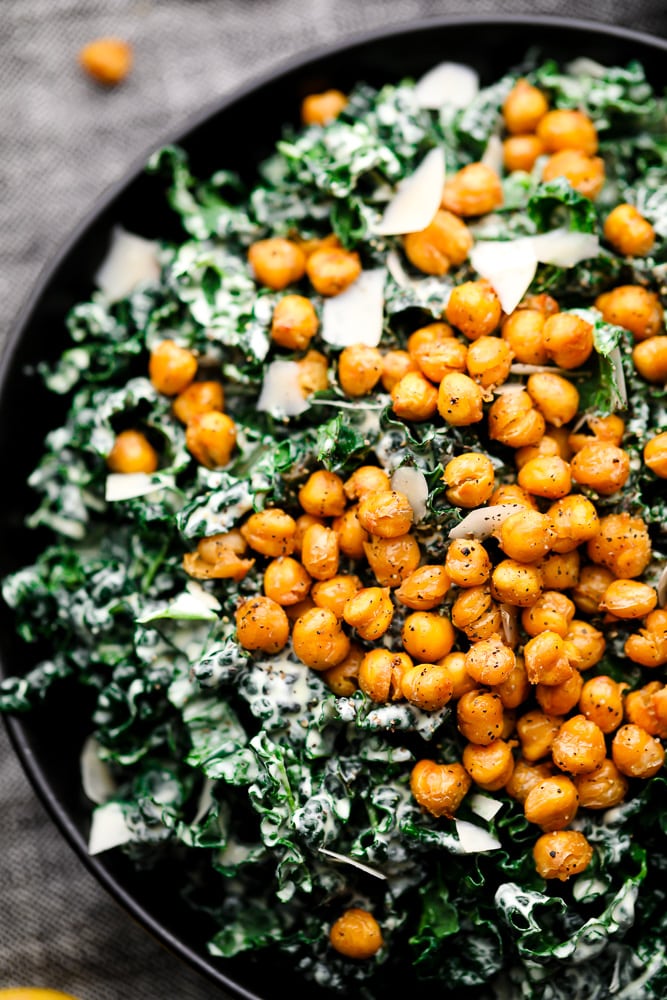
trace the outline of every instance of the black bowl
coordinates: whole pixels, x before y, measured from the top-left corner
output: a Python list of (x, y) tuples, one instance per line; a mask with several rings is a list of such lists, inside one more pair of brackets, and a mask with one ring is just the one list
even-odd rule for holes
[[(187, 149), (195, 175), (204, 177), (220, 166), (235, 169), (252, 180), (255, 166), (271, 149), (285, 122), (297, 123), (303, 95), (332, 86), (345, 90), (358, 80), (377, 84), (419, 74), (447, 57), (476, 67), (487, 84), (521, 61), (529, 49), (538, 46), (544, 55), (564, 60), (584, 55), (603, 63), (621, 64), (640, 59), (650, 80), (659, 90), (667, 84), (667, 41), (600, 23), (541, 17), (509, 16), (505, 17), (450, 17), (390, 26), (303, 56), (204, 108), (162, 143), (177, 143)], [(25, 529), (24, 517), (34, 504), (25, 480), (39, 458), (45, 432), (59, 423), (61, 402), (47, 393), (34, 371), (34, 361), (57, 356), (67, 343), (64, 319), (72, 304), (90, 297), (92, 276), (105, 253), (111, 226), (117, 223), (148, 238), (183, 236), (159, 180), (142, 172), (150, 151), (94, 206), (37, 283), (14, 328), (0, 366), (0, 467), (5, 471), (0, 498), (0, 576), (30, 561), (45, 541), (45, 535)], [(46, 705), (25, 716), (6, 718), (10, 737), (29, 779), (63, 835), (101, 884), (157, 939), (215, 983), (237, 997), (256, 1000), (283, 995), (288, 979), (243, 961), (223, 963), (206, 954), (205, 944), (210, 928), (183, 906), (178, 894), (177, 877), (139, 871), (119, 853), (90, 857), (86, 851), (91, 807), (80, 789), (78, 757), (89, 716), (83, 693), (61, 686), (48, 697)], [(0, 606), (0, 672), (10, 676), (28, 669), (34, 653), (16, 638), (9, 610)], [(318, 1000), (317, 988), (288, 983), (293, 1000)], [(244, 136), (243, 141), (224, 142), (224, 136)]]

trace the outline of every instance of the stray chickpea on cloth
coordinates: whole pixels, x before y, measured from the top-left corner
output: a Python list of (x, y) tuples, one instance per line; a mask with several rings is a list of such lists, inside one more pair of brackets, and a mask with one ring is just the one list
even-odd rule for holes
[(78, 57), (79, 63), (86, 74), (98, 83), (107, 87), (115, 87), (124, 81), (130, 73), (133, 63), (133, 53), (132, 46), (126, 41), (121, 38), (113, 37), (103, 37), (91, 41), (80, 50)]

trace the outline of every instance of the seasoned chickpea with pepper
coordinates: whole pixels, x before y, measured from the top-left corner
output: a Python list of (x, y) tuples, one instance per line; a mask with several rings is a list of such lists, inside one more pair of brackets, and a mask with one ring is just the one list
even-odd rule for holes
[(277, 303), (273, 312), (270, 331), (272, 340), (280, 346), (293, 351), (306, 350), (319, 328), (319, 318), (311, 300), (304, 296), (296, 295), (285, 295)]
[(441, 709), (451, 700), (453, 693), (453, 682), (447, 666), (441, 663), (419, 663), (407, 669), (402, 678), (401, 685), (402, 693), (406, 700), (423, 710), (432, 712)]
[(435, 817), (453, 818), (473, 783), (462, 763), (442, 764), (432, 760), (423, 759), (417, 762), (411, 772), (410, 785), (413, 796), (421, 807)]
[(540, 411), (535, 407), (532, 398), (525, 389), (519, 389), (498, 396), (490, 406), (488, 416), (488, 428), (491, 439), (513, 448), (519, 448), (536, 444), (544, 435), (546, 428), (546, 422)]
[(664, 333), (664, 310), (658, 295), (641, 285), (626, 284), (617, 286), (611, 290), (600, 294), (595, 301), (595, 305), (607, 322), (620, 326), (630, 331), (636, 341), (642, 342), (650, 338)]
[(489, 556), (482, 542), (472, 539), (453, 539), (449, 545), (445, 561), (445, 569), (452, 583), (459, 587), (465, 588), (483, 586), (490, 578), (492, 564)]
[(358, 960), (369, 959), (383, 947), (384, 943), (380, 926), (374, 916), (369, 911), (355, 907), (347, 910), (334, 922), (330, 930), (329, 939), (333, 948), (347, 958)]
[(604, 759), (606, 754), (606, 746), (604, 733), (594, 721), (582, 714), (577, 714), (565, 720), (560, 727), (554, 739), (551, 750), (553, 760), (558, 768), (571, 774), (583, 774), (593, 772)]
[(491, 167), (481, 162), (476, 162), (464, 166), (452, 177), (446, 181), (442, 198), (442, 207), (454, 214), (465, 218), (484, 215), (500, 207), (503, 202), (503, 190), (499, 176)]
[(427, 564), (417, 567), (405, 577), (395, 591), (394, 596), (398, 602), (414, 610), (431, 610), (441, 604), (449, 590), (452, 582), (445, 566), (437, 564)]
[(211, 410), (194, 415), (188, 422), (185, 436), (186, 446), (191, 453), (200, 463), (208, 468), (219, 468), (228, 464), (236, 447), (237, 435), (236, 424), (228, 414), (215, 410)]
[(158, 453), (148, 440), (145, 434), (135, 429), (129, 429), (118, 433), (106, 459), (107, 466), (111, 472), (124, 474), (139, 473), (151, 474), (158, 469), (159, 463)]
[(594, 123), (586, 114), (578, 110), (570, 109), (554, 109), (541, 116), (535, 128), (538, 135), (542, 140), (548, 152), (555, 152), (561, 150), (579, 150), (589, 156), (597, 152), (598, 146), (597, 132)]
[(584, 835), (578, 831), (570, 830), (560, 830), (543, 834), (534, 845), (533, 853), (536, 869), (539, 875), (547, 880), (555, 878), (564, 881), (585, 871), (593, 857), (593, 848)]
[(421, 558), (421, 549), (415, 536), (410, 531), (404, 534), (389, 538), (372, 535), (363, 543), (363, 552), (379, 586), (398, 587), (418, 568)]
[(305, 483), (299, 488), (298, 499), (301, 506), (306, 513), (320, 518), (335, 517), (342, 515), (345, 509), (347, 500), (344, 483), (340, 476), (326, 469), (319, 469), (311, 473)]
[(457, 506), (468, 508), (480, 506), (488, 500), (494, 488), (494, 469), (493, 464), (487, 456), (480, 452), (466, 452), (450, 460), (445, 467), (442, 478), (447, 486), (446, 495), (450, 502)]
[(409, 656), (402, 652), (394, 652), (382, 647), (375, 647), (363, 655), (358, 669), (358, 683), (361, 690), (372, 700), (379, 703), (385, 703), (390, 700), (398, 700), (404, 697), (402, 689), (402, 683), (404, 675), (413, 667), (413, 662)]
[(473, 244), (473, 236), (465, 223), (458, 215), (444, 209), (439, 209), (430, 224), (423, 230), (407, 234), (403, 242), (406, 255), (415, 268), (427, 274), (437, 276), (445, 275), (452, 265), (457, 266), (465, 260)]
[(193, 380), (197, 371), (198, 363), (194, 354), (189, 350), (179, 345), (172, 340), (168, 339), (162, 341), (151, 351), (148, 368), (149, 377), (152, 384), (159, 393), (169, 396), (175, 396), (184, 391)]
[(308, 610), (295, 621), (292, 631), (292, 643), (295, 655), (305, 664), (318, 672), (337, 665), (345, 659), (350, 650), (350, 641), (334, 612), (327, 608), (314, 607)]
[(467, 372), (476, 382), (486, 389), (503, 384), (508, 377), (513, 359), (513, 354), (506, 340), (497, 336), (482, 335), (474, 340), (468, 348), (466, 359)]
[(635, 345), (632, 351), (632, 358), (634, 366), (639, 375), (650, 383), (663, 384), (667, 381), (667, 335), (658, 334), (650, 336)]
[(544, 779), (530, 790), (523, 804), (525, 816), (528, 821), (540, 827), (547, 832), (561, 830), (570, 825), (577, 813), (579, 805), (578, 794), (574, 782), (567, 776), (558, 774)]
[(326, 297), (332, 297), (341, 293), (357, 280), (361, 273), (361, 264), (358, 253), (346, 250), (341, 247), (322, 247), (310, 255), (305, 261), (305, 272), (315, 291)]
[(303, 100), (301, 106), (301, 120), (306, 125), (324, 125), (336, 119), (347, 104), (347, 97), (341, 90), (330, 88), (324, 91), (307, 95)]
[(467, 375), (456, 372), (452, 372), (445, 375), (440, 383), (437, 393), (437, 410), (445, 422), (453, 426), (467, 426), (481, 421), (484, 415), (483, 406), (483, 391), (479, 385)]
[(405, 618), (401, 630), (401, 639), (405, 650), (416, 662), (434, 662), (445, 656), (452, 648), (455, 638), (454, 628), (448, 617), (433, 611), (414, 611)]
[(646, 466), (657, 476), (662, 479), (667, 479), (667, 432), (661, 432), (648, 440), (644, 446), (643, 451), (643, 459)]
[(372, 392), (379, 381), (382, 373), (382, 356), (378, 348), (360, 344), (345, 347), (338, 358), (338, 379), (341, 387), (346, 395), (353, 398), (364, 396)]
[(248, 260), (257, 281), (261, 284), (276, 291), (280, 291), (288, 286), (297, 282), (304, 276), (306, 267), (306, 257), (304, 251), (296, 242), (280, 237), (272, 237), (254, 242), (248, 250)]
[(465, 588), (457, 596), (451, 608), (451, 620), (455, 627), (461, 630), (470, 641), (477, 641), (502, 632), (502, 617), (498, 605), (492, 597), (490, 587), (483, 585), (478, 585)]
[(497, 791), (506, 786), (511, 777), (514, 767), (514, 759), (510, 745), (504, 740), (498, 739), (487, 745), (480, 745), (469, 743), (464, 747), (462, 758), (463, 765), (477, 787), (487, 791)]
[(665, 752), (661, 743), (643, 728), (633, 723), (629, 723), (620, 727), (614, 735), (612, 742), (612, 760), (620, 772), (628, 777), (646, 780), (659, 772), (664, 765)]
[(283, 607), (269, 597), (259, 595), (246, 600), (240, 605), (235, 614), (238, 641), (243, 648), (250, 650), (257, 650), (268, 653), (278, 653), (287, 643), (289, 636), (289, 621)]
[(437, 388), (419, 371), (409, 371), (394, 384), (391, 390), (392, 409), (397, 416), (407, 421), (420, 423), (431, 419), (437, 411), (439, 398)]
[(445, 312), (448, 323), (460, 330), (469, 340), (473, 341), (480, 337), (489, 335), (497, 329), (500, 323), (502, 312), (500, 301), (490, 283), (483, 279), (463, 282), (453, 288), (448, 300)]
[(502, 112), (505, 126), (510, 134), (533, 133), (548, 110), (548, 100), (544, 93), (524, 78), (519, 78), (503, 101)]
[(475, 688), (464, 693), (458, 700), (456, 713), (458, 729), (466, 740), (473, 744), (488, 745), (501, 737), (503, 732), (504, 714), (504, 707), (499, 694), (482, 688)]
[(561, 177), (566, 178), (575, 191), (593, 200), (599, 195), (605, 185), (605, 164), (601, 156), (589, 156), (579, 150), (573, 149), (563, 149), (552, 154), (545, 164), (542, 173), (542, 180), (549, 181)]
[(656, 235), (652, 224), (632, 205), (625, 202), (616, 206), (605, 219), (603, 229), (604, 236), (616, 251), (625, 256), (646, 256), (653, 247)]
[(213, 380), (194, 381), (177, 395), (172, 405), (172, 410), (177, 419), (186, 425), (196, 416), (211, 410), (223, 411), (224, 402), (224, 392), (221, 383)]
[(501, 327), (501, 336), (507, 342), (516, 362), (524, 364), (539, 365), (544, 365), (549, 361), (543, 334), (546, 317), (544, 313), (537, 309), (519, 308), (503, 319)]

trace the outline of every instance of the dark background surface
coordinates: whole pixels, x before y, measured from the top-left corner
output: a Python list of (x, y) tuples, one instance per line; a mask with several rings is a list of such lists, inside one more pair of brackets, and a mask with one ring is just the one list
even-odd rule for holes
[[(580, 17), (667, 37), (667, 11), (664, 2), (633, 3), (598, 0), (594, 11), (574, 2), (562, 3), (471, 0), (464, 4), (414, 0), (225, 0), (4, 0), (0, 38), (0, 346), (42, 268), (103, 191), (198, 108), (296, 55), (369, 29), (445, 14), (547, 14)], [(84, 1000), (203, 1000), (225, 994), (153, 941), (98, 884), (56, 830), (23, 773), (0, 724), (0, 987), (30, 985), (65, 990)], [(84, 76), (77, 65), (77, 51), (89, 40), (110, 33), (130, 40), (136, 57), (133, 72), (121, 88), (102, 90)], [(220, 165), (225, 166), (225, 144), (242, 141), (241, 136), (221, 136)]]

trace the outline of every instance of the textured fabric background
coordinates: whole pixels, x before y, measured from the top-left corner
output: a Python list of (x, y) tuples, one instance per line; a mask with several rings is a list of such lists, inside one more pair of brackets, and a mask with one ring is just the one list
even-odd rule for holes
[[(598, 0), (593, 8), (573, 0), (362, 0), (3, 0), (0, 40), (0, 345), (41, 267), (101, 191), (191, 111), (294, 54), (367, 29), (447, 13), (533, 13), (570, 14), (667, 36), (667, 11), (664, 0)], [(94, 881), (52, 825), (18, 765), (0, 723), (0, 987), (30, 985), (64, 990), (84, 1000), (212, 1000), (225, 995), (154, 942)], [(110, 92), (94, 86), (79, 70), (75, 56), (83, 43), (104, 34), (122, 35), (135, 46), (135, 68), (125, 86)]]

